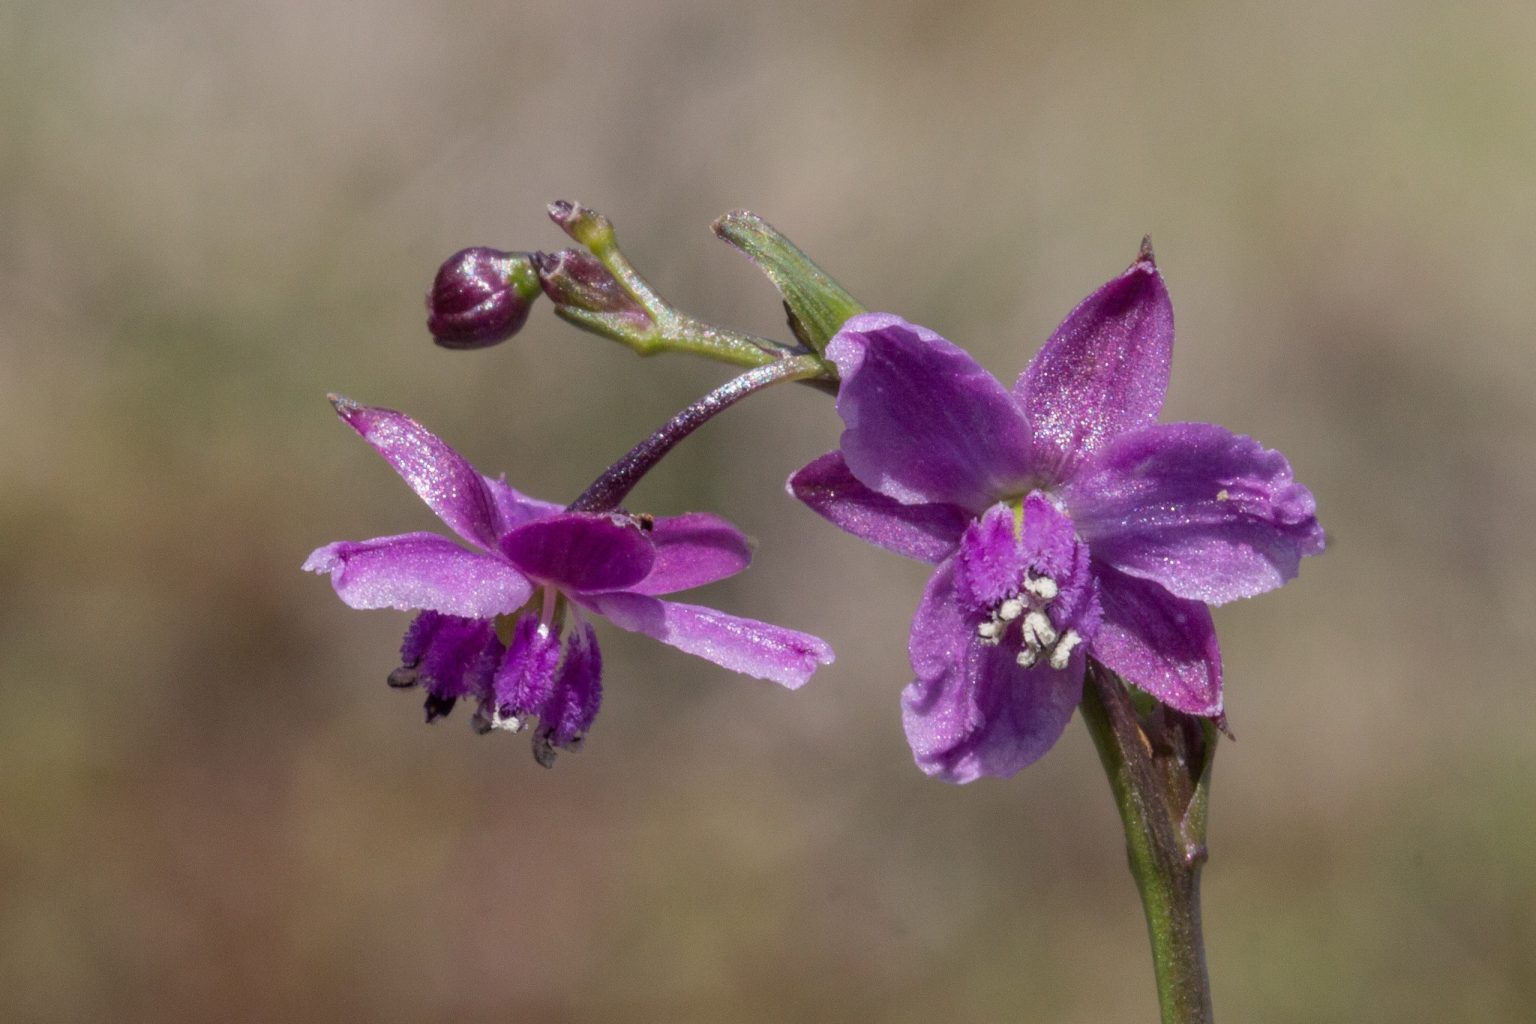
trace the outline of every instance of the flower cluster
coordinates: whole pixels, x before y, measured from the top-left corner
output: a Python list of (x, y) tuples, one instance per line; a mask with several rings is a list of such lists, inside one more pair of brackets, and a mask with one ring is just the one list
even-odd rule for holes
[(1079, 704), (1090, 658), (1179, 713), (1224, 722), (1221, 657), (1208, 607), (1275, 588), (1296, 574), (1300, 559), (1324, 548), (1313, 499), (1281, 454), (1210, 423), (1158, 423), (1172, 366), (1173, 316), (1166, 288), (1147, 244), (1130, 267), (1076, 306), (1009, 389), (944, 337), (889, 313), (868, 312), (785, 238), (744, 210), (720, 218), (715, 232), (758, 264), (784, 297), (793, 344), (752, 337), (698, 321), (667, 304), (623, 258), (608, 220), (577, 203), (553, 203), (550, 217), (582, 247), (549, 254), (466, 248), (444, 264), (428, 297), (430, 331), (445, 348), (484, 348), (515, 334), (542, 293), (563, 320), (647, 354), (675, 350), (752, 368), (682, 412), (566, 506), (534, 499), (479, 473), (445, 443), (401, 413), (335, 400), (336, 408), (464, 543), (422, 533), (327, 545), (312, 553), (304, 568), (330, 575), (337, 593), (352, 607), (415, 609), (391, 685), (424, 687), (429, 722), (472, 700), (477, 731), (533, 729), (535, 753), (543, 764), (587, 734), (601, 702), (601, 657), (591, 619), (600, 617), (741, 673), (797, 687), (833, 656), (825, 642), (806, 634), (661, 597), (740, 573), (751, 557), (744, 535), (714, 515), (632, 516), (617, 507), (629, 490), (682, 437), (744, 396), (777, 381), (804, 380), (833, 394), (844, 426), (839, 446), (791, 476), (789, 491), (823, 517), (863, 540), (935, 566), (910, 628), (909, 655), (915, 676), (902, 698), (907, 736), (920, 768), (950, 782), (1011, 775), (1049, 750)]

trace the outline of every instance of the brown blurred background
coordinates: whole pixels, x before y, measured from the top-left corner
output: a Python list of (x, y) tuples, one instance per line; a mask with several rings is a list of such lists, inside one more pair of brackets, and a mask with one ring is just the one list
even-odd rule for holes
[(439, 260), (464, 244), (558, 248), (546, 201), (580, 198), (614, 217), (631, 257), (681, 307), (749, 330), (781, 331), (771, 286), (706, 230), (716, 214), (744, 205), (774, 221), (865, 300), (941, 330), (1010, 381), (1064, 313), (1153, 237), (1179, 313), (1179, 346), (1167, 418), (1216, 420), (1284, 450), (1317, 496), (1333, 548), (1281, 593), (1219, 610), (1235, 742), (1218, 757), (1205, 907), (1216, 1006), (1225, 1021), (1531, 1021), (1536, 1013), (1536, 739), (1533, 735), (1536, 377), (1530, 298), (1536, 211), (1536, 8), (1524, 3), (822, 4), (223, 3), (23, 3), (0, 8), (0, 694), (0, 1019), (7, 1021), (1133, 1021), (1155, 1013), (1144, 933), (1107, 789), (1080, 724), (1044, 761), (1012, 780), (949, 788), (912, 767), (899, 722), (906, 626), (926, 570), (827, 528), (781, 493), (788, 472), (836, 443), (831, 403), (804, 388), (761, 395), (697, 435), (636, 492), (636, 508), (721, 510), (760, 541), (755, 569), (698, 599), (825, 634), (840, 660), (794, 695), (608, 629), (607, 703), (586, 750), (543, 772), (522, 739), (472, 737), (461, 715), (426, 729), (417, 698), (384, 687), (406, 615), (351, 612), (299, 564), (321, 542), (437, 526), (423, 506), (329, 411), (327, 390), (411, 411), (476, 461), (538, 495), (567, 499), (649, 429), (728, 373), (676, 357), (645, 362), (539, 312), (514, 343), (482, 353), (445, 353), (426, 341), (421, 297)]

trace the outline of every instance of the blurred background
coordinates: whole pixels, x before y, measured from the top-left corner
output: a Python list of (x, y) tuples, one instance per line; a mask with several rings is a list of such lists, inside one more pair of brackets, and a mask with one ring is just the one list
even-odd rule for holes
[(631, 257), (678, 306), (745, 329), (783, 335), (772, 287), (707, 231), (718, 213), (747, 206), (777, 224), (868, 304), (940, 329), (1009, 381), (1075, 301), (1128, 264), (1149, 231), (1178, 310), (1179, 344), (1166, 418), (1215, 420), (1284, 450), (1317, 497), (1333, 546), (1281, 592), (1218, 610), (1235, 742), (1218, 756), (1204, 905), (1216, 1010), (1231, 1021), (1530, 1021), (1536, 1004), (1536, 738), (1532, 732), (1536, 374), (1529, 295), (1536, 207), (1536, 6), (1512, 2), (1052, 4), (1005, 2), (509, 3), (23, 3), (0, 8), (0, 632), (0, 1020), (1103, 1022), (1151, 1019), (1155, 1006), (1144, 929), (1107, 787), (1080, 723), (1045, 760), (1012, 780), (946, 787), (913, 768), (898, 717), (907, 624), (927, 571), (826, 527), (782, 493), (789, 472), (835, 444), (839, 424), (823, 395), (788, 387), (753, 399), (696, 435), (643, 484), (632, 508), (721, 511), (759, 540), (754, 570), (696, 599), (823, 634), (840, 658), (794, 695), (608, 628), (606, 705), (585, 750), (544, 772), (522, 738), (474, 738), (461, 714), (427, 729), (416, 696), (385, 688), (407, 615), (351, 612), (299, 564), (320, 543), (438, 526), (428, 511), (329, 410), (327, 390), (410, 411), (486, 469), (537, 495), (568, 500), (634, 441), (730, 371), (676, 356), (646, 362), (538, 311), (518, 339), (488, 352), (446, 353), (428, 343), (421, 298), (440, 259), (464, 245), (559, 248), (544, 203), (579, 198), (613, 217)]

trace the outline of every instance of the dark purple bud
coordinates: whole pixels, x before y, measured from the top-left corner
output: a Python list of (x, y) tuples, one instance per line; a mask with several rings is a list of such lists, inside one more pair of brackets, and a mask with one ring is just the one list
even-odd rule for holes
[(567, 249), (554, 253), (534, 253), (532, 258), (543, 292), (558, 306), (569, 307), (595, 313), (620, 314), (635, 321), (637, 326), (644, 327), (651, 322), (643, 309), (622, 287), (618, 281), (595, 257), (581, 250)]
[(456, 349), (467, 349), (491, 346), (509, 338), (522, 327), (539, 292), (539, 281), (529, 253), (505, 252), (485, 247), (463, 249), (451, 257), (440, 268), (427, 299), (429, 331), (440, 346)]

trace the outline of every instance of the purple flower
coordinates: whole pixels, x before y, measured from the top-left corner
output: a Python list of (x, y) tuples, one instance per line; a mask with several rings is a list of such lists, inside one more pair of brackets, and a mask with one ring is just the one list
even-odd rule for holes
[(1321, 552), (1324, 541), (1311, 492), (1295, 482), (1285, 457), (1213, 424), (1157, 424), (1170, 372), (1173, 326), (1170, 300), (1147, 247), (1136, 262), (1071, 312), (1009, 391), (960, 349), (933, 332), (889, 314), (869, 313), (849, 319), (826, 350), (843, 377), (836, 405), (845, 425), (839, 447), (793, 475), (789, 490), (822, 516), (863, 540), (937, 566), (914, 617), (908, 648), (916, 678), (904, 692), (905, 729), (920, 768), (949, 782), (1010, 775), (1042, 756), (1060, 735), (1081, 697), (1086, 660), (1090, 656), (1165, 703), (1189, 714), (1221, 718), (1221, 658), (1208, 606), (1270, 590), (1296, 575), (1300, 557)]
[(485, 478), (447, 444), (404, 414), (332, 398), (340, 416), (372, 445), (470, 550), (434, 533), (417, 533), (325, 545), (309, 555), (304, 570), (330, 574), (338, 595), (352, 608), (420, 609), (401, 643), (401, 665), (388, 679), (396, 687), (425, 686), (427, 721), (446, 715), (460, 698), (477, 701), (476, 730), (519, 730), (537, 718), (533, 749), (542, 764), (551, 764), (556, 748), (576, 748), (597, 714), (601, 693), (601, 654), (588, 615), (600, 615), (624, 629), (639, 632), (738, 672), (797, 688), (834, 655), (824, 642), (809, 635), (694, 605), (659, 600), (659, 596), (720, 580), (748, 567), (749, 541), (727, 521), (699, 512), (670, 518), (577, 512), (523, 495), (502, 481)]

